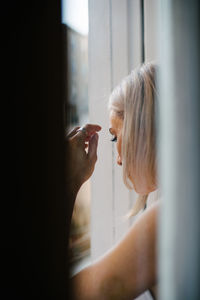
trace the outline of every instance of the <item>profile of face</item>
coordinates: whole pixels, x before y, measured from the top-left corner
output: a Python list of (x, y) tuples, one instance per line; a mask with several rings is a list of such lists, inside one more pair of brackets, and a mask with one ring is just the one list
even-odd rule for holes
[(111, 141), (116, 142), (116, 146), (118, 154), (117, 159), (117, 164), (121, 166), (122, 164), (122, 148), (121, 150), (122, 144), (122, 136), (123, 120), (116, 115), (112, 110), (109, 117), (110, 122), (110, 126), (109, 130), (111, 134), (113, 137)]
[(115, 87), (110, 96), (108, 106), (110, 113), (110, 126), (109, 130), (113, 137), (112, 141), (116, 143), (117, 153), (118, 151), (117, 162), (118, 165), (123, 165), (123, 179), (126, 186), (130, 189), (134, 189), (139, 195), (145, 195), (151, 192), (157, 188), (157, 173), (156, 150), (156, 143), (155, 116), (154, 118), (156, 104), (155, 99), (156, 88), (155, 83), (156, 66), (152, 63), (147, 63), (136, 69), (123, 79), (121, 83)]
[[(111, 140), (111, 141), (116, 143), (116, 148), (118, 153), (117, 158), (117, 164), (121, 166), (122, 166), (122, 137), (123, 121), (115, 112), (111, 111), (110, 114), (109, 118), (110, 124), (109, 131), (113, 137)], [(140, 189), (137, 188), (137, 186), (135, 186), (133, 178), (129, 177), (130, 180), (133, 184), (135, 191), (139, 194), (145, 194), (149, 193), (153, 191), (158, 187), (155, 186), (151, 187), (153, 186), (147, 188), (145, 184), (142, 187), (140, 184)]]

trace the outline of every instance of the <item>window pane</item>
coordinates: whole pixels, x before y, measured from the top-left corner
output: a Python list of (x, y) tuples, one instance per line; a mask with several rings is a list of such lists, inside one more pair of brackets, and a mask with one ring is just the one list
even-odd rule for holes
[[(67, 62), (68, 68), (67, 72), (68, 84), (67, 88), (68, 94), (67, 115), (68, 126), (67, 131), (71, 130), (74, 126), (81, 126), (88, 123), (88, 2), (84, 0), (79, 1), (77, 0), (62, 0), (62, 22), (66, 25), (67, 45)], [(90, 181), (87, 181), (81, 188), (77, 196), (72, 219), (70, 239), (70, 245), (72, 269), (72, 273), (76, 272), (86, 264), (90, 256)]]

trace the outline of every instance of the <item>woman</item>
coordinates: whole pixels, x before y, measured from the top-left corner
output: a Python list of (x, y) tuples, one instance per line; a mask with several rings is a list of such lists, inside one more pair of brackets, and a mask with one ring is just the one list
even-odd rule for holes
[[(149, 63), (136, 70), (123, 80), (121, 84), (115, 88), (109, 100), (110, 120), (110, 126), (109, 131), (113, 136), (112, 141), (116, 143), (118, 154), (117, 163), (123, 167), (123, 175), (124, 181), (128, 188), (134, 187), (135, 191), (140, 195), (138, 198), (131, 214), (133, 215), (140, 211), (145, 205), (149, 193), (157, 189), (156, 152), (155, 125), (155, 66)], [(107, 254), (96, 262), (76, 275), (72, 280), (76, 299), (120, 299), (133, 299), (145, 292), (145, 299), (149, 299), (156, 298), (155, 287), (157, 283), (157, 268), (156, 263), (157, 251), (156, 247), (158, 204), (155, 204), (149, 208), (139, 217), (123, 240)], [(97, 158), (98, 131), (102, 130), (100, 126), (88, 124), (82, 128), (75, 128), (68, 137), (71, 156), (70, 163), (72, 172), (68, 180), (68, 184), (73, 200), (74, 200), (81, 185), (92, 175)]]

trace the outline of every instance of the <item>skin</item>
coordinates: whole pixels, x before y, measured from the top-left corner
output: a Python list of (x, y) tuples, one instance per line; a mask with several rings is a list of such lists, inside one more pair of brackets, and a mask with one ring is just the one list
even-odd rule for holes
[[(83, 270), (71, 279), (72, 286), (74, 287), (74, 295), (75, 299), (84, 300), (109, 300), (113, 299), (118, 300), (132, 299), (136, 297), (146, 290), (151, 288), (157, 283), (156, 265), (157, 249), (156, 245), (157, 229), (157, 219), (159, 207), (156, 203), (139, 217), (122, 241), (96, 262)], [(96, 154), (98, 141), (98, 136), (97, 132), (101, 129), (96, 125), (89, 124), (84, 127), (87, 128), (87, 134), (81, 131), (74, 130), (68, 138), (69, 144), (69, 149), (72, 156), (70, 160), (73, 166), (71, 175), (68, 177), (67, 184), (68, 189), (71, 193), (71, 201), (74, 203), (76, 195), (81, 185), (92, 175), (97, 158)], [(118, 154), (117, 163), (122, 166), (121, 146), (122, 140), (122, 129), (123, 121), (112, 114), (110, 116), (110, 133), (115, 137)], [(84, 150), (87, 149), (88, 153)]]
[(69, 170), (67, 178), (67, 184), (70, 189), (73, 189), (73, 192), (77, 193), (83, 183), (90, 178), (94, 170), (95, 164), (97, 160), (98, 133), (102, 128), (98, 125), (88, 124), (83, 127), (87, 130), (85, 131), (79, 131), (80, 127), (74, 128), (72, 132), (67, 136), (67, 148), (70, 158), (68, 162), (68, 166)]
[(116, 146), (118, 154), (117, 159), (117, 164), (121, 166), (122, 164), (122, 157), (121, 153), (122, 141), (122, 134), (123, 120), (117, 117), (116, 116), (112, 111), (110, 114), (110, 126), (109, 130), (112, 135), (116, 138)]

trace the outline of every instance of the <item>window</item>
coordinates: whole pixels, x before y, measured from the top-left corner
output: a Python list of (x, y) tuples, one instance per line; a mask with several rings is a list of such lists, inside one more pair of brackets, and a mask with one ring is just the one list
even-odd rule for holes
[[(109, 125), (107, 106), (108, 99), (112, 90), (121, 80), (125, 76), (129, 74), (132, 69), (141, 64), (144, 59), (148, 60), (156, 58), (156, 5), (157, 1), (151, 1), (151, 10), (149, 6), (149, 1), (131, 0), (122, 1), (120, 0), (90, 0), (88, 3), (89, 17), (89, 35), (88, 44), (89, 48), (88, 65), (88, 77), (80, 74), (81, 78), (77, 76), (76, 68), (80, 72), (82, 64), (86, 62), (80, 54), (80, 45), (87, 44), (87, 36), (77, 32), (77, 25), (73, 27), (75, 29), (68, 29), (69, 44), (70, 88), (70, 104), (72, 107), (72, 114), (71, 118), (73, 127), (77, 123), (82, 125), (86, 122), (101, 124), (102, 128), (100, 135), (98, 151), (98, 159), (95, 170), (90, 182), (88, 182), (79, 195), (77, 204), (81, 203), (81, 199), (87, 199), (88, 206), (84, 206), (80, 214), (83, 216), (83, 211), (89, 217), (91, 208), (91, 224), (90, 228), (91, 238), (91, 254), (82, 266), (103, 254), (118, 241), (120, 240), (134, 221), (134, 217), (130, 220), (125, 220), (125, 216), (132, 207), (137, 195), (134, 191), (130, 191), (125, 187), (122, 177), (122, 169), (116, 163), (116, 151), (115, 146), (110, 142)], [(68, 1), (68, 15), (67, 24), (72, 27), (72, 20), (69, 22), (69, 16), (73, 19), (73, 12), (70, 13), (70, 6), (73, 2), (76, 9), (75, 12), (75, 19), (79, 19), (77, 15), (81, 10), (81, 8), (76, 8), (77, 1)], [(83, 94), (81, 90), (85, 83), (85, 92), (89, 94), (82, 99)], [(77, 205), (75, 208), (75, 216), (81, 206)], [(84, 80), (88, 78), (88, 91), (86, 91), (87, 84)], [(79, 263), (77, 271), (82, 267)], [(91, 194), (91, 201), (88, 199)]]
[[(88, 0), (63, 0), (62, 5), (62, 21), (65, 25), (65, 32), (67, 40), (68, 50), (67, 48), (68, 84), (67, 88), (68, 98), (67, 111), (68, 115), (67, 119), (70, 126), (69, 130), (76, 126), (81, 126), (89, 122), (88, 107)], [(88, 180), (81, 188), (77, 196), (74, 209), (72, 220), (70, 238), (70, 242), (72, 273), (76, 272), (81, 269), (90, 258), (90, 180)]]
[(156, 15), (157, 1), (142, 1), (138, 0), (130, 1), (113, 0), (107, 1), (90, 0), (89, 3), (89, 112), (90, 122), (94, 122), (99, 124), (103, 127), (100, 136), (98, 154), (98, 160), (94, 174), (91, 180), (91, 197), (92, 201), (91, 216), (91, 247), (92, 259), (95, 259), (104, 253), (120, 239), (127, 231), (134, 219), (126, 221), (123, 218), (132, 207), (137, 195), (134, 191), (129, 191), (123, 184), (121, 167), (116, 164), (116, 150), (113, 144), (110, 143), (110, 137), (108, 131), (109, 125), (107, 107), (108, 98), (112, 90), (121, 80), (124, 76), (128, 75), (131, 70), (143, 62), (143, 58), (150, 60), (157, 58), (156, 49), (157, 34), (156, 27), (157, 16)]

